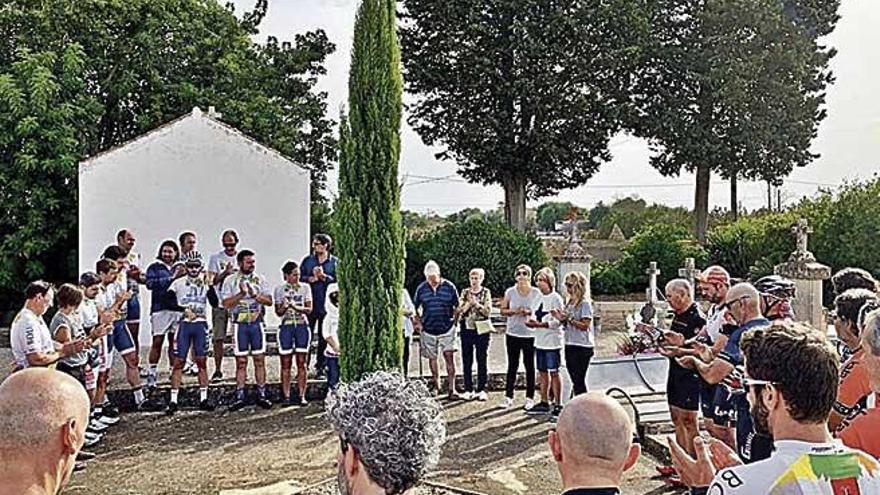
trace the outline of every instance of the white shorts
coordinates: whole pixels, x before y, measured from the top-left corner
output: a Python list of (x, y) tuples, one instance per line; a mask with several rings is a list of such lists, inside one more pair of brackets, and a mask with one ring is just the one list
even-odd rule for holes
[(428, 359), (436, 359), (441, 353), (448, 352), (453, 352), (457, 351), (457, 340), (454, 327), (444, 334), (438, 335), (433, 335), (423, 332), (420, 334), (420, 345), (422, 356)]
[(163, 336), (167, 334), (176, 332), (182, 314), (179, 312), (167, 310), (163, 310), (152, 314), (151, 318), (152, 336)]

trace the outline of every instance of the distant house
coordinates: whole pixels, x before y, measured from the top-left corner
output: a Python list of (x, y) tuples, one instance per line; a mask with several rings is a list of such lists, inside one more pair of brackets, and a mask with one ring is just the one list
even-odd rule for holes
[[(131, 228), (136, 236), (136, 247), (145, 265), (154, 261), (160, 243), (166, 239), (176, 240), (181, 231), (192, 230), (198, 235), (198, 249), (206, 259), (221, 248), (221, 231), (231, 228), (237, 230), (241, 240), (239, 247), (253, 249), (257, 255), (257, 271), (266, 275), (273, 283), (280, 282), (280, 268), (286, 260), (299, 261), (309, 251), (310, 199), (310, 173), (305, 168), (220, 121), (211, 108), (207, 115), (196, 107), (191, 112), (129, 142), (83, 161), (79, 168), (79, 269), (94, 270), (95, 262), (105, 246), (115, 243), (115, 233), (122, 228)], [(141, 289), (142, 329), (148, 325), (149, 291)]]

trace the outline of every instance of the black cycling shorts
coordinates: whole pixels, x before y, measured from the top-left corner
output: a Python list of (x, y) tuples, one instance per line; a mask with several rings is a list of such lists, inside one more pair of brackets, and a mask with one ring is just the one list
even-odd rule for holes
[(669, 405), (683, 410), (696, 412), (700, 410), (701, 380), (697, 373), (678, 366), (676, 364), (670, 363), (666, 392), (667, 396), (667, 401)]

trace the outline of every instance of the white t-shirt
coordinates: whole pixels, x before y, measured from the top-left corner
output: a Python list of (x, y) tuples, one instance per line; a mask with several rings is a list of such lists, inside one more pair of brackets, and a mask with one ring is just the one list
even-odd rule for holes
[[(224, 271), (228, 265), (236, 266), (236, 255), (229, 256), (222, 249), (220, 252), (212, 254), (209, 259), (207, 271), (216, 275)], [(215, 281), (214, 286), (219, 295), (222, 288), (215, 277)]]
[(535, 348), (545, 350), (561, 349), (563, 346), (563, 336), (564, 330), (560, 321), (550, 314), (552, 309), (563, 309), (564, 302), (561, 296), (557, 292), (553, 291), (548, 294), (542, 294), (540, 298), (532, 304), (532, 318), (543, 323), (549, 323), (549, 328), (534, 328), (535, 342)]
[(191, 320), (187, 319), (184, 312), (183, 321), (206, 322), (206, 312), (208, 304), (207, 295), (209, 287), (203, 277), (190, 278), (188, 275), (177, 279), (172, 282), (169, 288), (170, 291), (174, 292), (178, 305), (182, 308), (191, 310), (196, 318)]
[(129, 279), (127, 275), (127, 271), (129, 267), (134, 267), (141, 268), (141, 255), (132, 249), (126, 257), (124, 270), (119, 271), (125, 278), (126, 283), (125, 287), (133, 292), (133, 294), (137, 294), (139, 290), (138, 280)]
[[(819, 444), (790, 440), (774, 442), (775, 450), (770, 458), (749, 464), (732, 467), (718, 472), (708, 490), (708, 495), (755, 494), (781, 495), (792, 494), (817, 495), (847, 493), (875, 494), (880, 493), (880, 463), (868, 454), (844, 446), (838, 442)], [(850, 490), (836, 488), (850, 485)]]
[(308, 323), (306, 315), (293, 309), (292, 305), (300, 306), (304, 306), (306, 302), (312, 302), (312, 296), (311, 287), (305, 283), (299, 283), (296, 288), (290, 284), (285, 282), (274, 289), (274, 301), (276, 305), (286, 301), (289, 305), (287, 310), (281, 319), (281, 325), (304, 325)]
[(48, 327), (45, 321), (27, 308), (23, 308), (16, 316), (11, 326), (10, 336), (13, 358), (18, 368), (28, 368), (27, 354), (51, 352), (55, 350), (55, 345)]
[[(95, 299), (98, 310), (105, 311), (114, 304), (117, 297), (126, 290), (124, 284), (121, 284), (118, 280), (104, 287), (102, 287)], [(126, 304), (122, 304), (120, 308), (121, 316), (118, 315), (115, 321), (124, 320), (126, 311)]]
[[(247, 275), (237, 272), (225, 278), (221, 292), (221, 300), (234, 296), (240, 292), (240, 284), (244, 283), (250, 286), (252, 292), (259, 295), (271, 296), (270, 290), (266, 279), (263, 275), (252, 273)], [(241, 323), (250, 322), (261, 321), (263, 312), (263, 306), (256, 301), (255, 297), (247, 296), (240, 300), (238, 304), (231, 309), (232, 321)]]
[[(541, 291), (535, 287), (531, 287), (527, 296), (522, 297), (515, 286), (506, 289), (505, 296), (509, 302), (509, 309), (514, 310), (518, 309), (522, 307), (528, 308), (532, 308), (541, 297)], [(535, 334), (533, 330), (524, 325), (528, 317), (517, 315), (507, 317), (506, 326), (506, 334), (512, 336), (523, 338), (533, 338)]]
[[(402, 301), (402, 310), (411, 314), (411, 315), (415, 313), (415, 308), (411, 297), (405, 287), (402, 291), (401, 303)], [(411, 338), (414, 333), (414, 327), (412, 317), (402, 316), (402, 321), (404, 332), (404, 336), (407, 338)]]
[(717, 342), (723, 328), (728, 310), (727, 308), (718, 310), (719, 305), (713, 305), (710, 309), (707, 316), (706, 332), (712, 343)]
[(90, 329), (98, 325), (99, 321), (99, 316), (97, 306), (95, 300), (84, 297), (78, 309), (80, 318), (85, 329)]
[[(325, 305), (326, 315), (322, 325), (322, 336), (325, 340), (331, 337), (335, 337), (338, 343), (339, 309), (331, 300), (329, 296), (331, 293), (339, 291), (336, 283), (332, 283), (327, 288), (327, 295), (325, 301)], [(324, 353), (325, 357), (329, 357), (333, 358), (338, 356), (328, 344)]]

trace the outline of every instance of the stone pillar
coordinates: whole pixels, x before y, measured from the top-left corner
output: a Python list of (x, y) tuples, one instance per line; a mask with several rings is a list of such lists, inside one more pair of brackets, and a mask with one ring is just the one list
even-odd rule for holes
[(565, 277), (568, 273), (579, 271), (585, 274), (587, 282), (585, 298), (591, 299), (590, 279), (591, 281), (591, 264), (592, 256), (588, 254), (580, 243), (576, 224), (572, 223), (572, 228), (569, 240), (569, 244), (563, 255), (556, 257), (557, 270), (557, 290), (564, 298), (566, 293), (564, 283)]
[(827, 324), (824, 317), (823, 294), (823, 281), (831, 277), (831, 268), (816, 261), (816, 257), (807, 248), (808, 235), (813, 232), (806, 219), (800, 219), (792, 231), (797, 237), (797, 248), (790, 256), (787, 262), (777, 265), (774, 269), (775, 274), (791, 279), (796, 284), (796, 296), (792, 303), (792, 307), (797, 321), (805, 321), (818, 330), (826, 332)]

